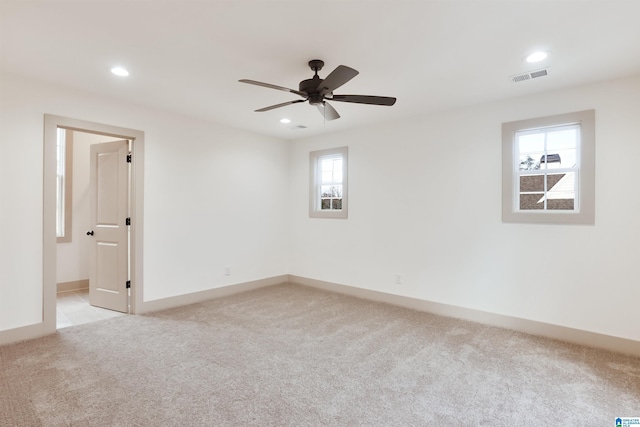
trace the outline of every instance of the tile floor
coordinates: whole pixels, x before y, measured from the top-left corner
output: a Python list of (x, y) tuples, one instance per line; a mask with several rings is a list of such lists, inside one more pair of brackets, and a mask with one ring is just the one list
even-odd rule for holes
[(106, 319), (124, 315), (126, 314), (89, 305), (89, 290), (86, 289), (57, 293), (57, 307), (56, 311), (57, 323), (57, 329)]

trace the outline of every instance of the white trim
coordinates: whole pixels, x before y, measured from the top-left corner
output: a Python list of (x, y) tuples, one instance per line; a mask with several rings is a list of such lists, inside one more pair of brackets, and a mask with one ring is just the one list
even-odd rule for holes
[(634, 356), (640, 356), (640, 342), (623, 338), (525, 319), (498, 314), (403, 296), (312, 279), (293, 275), (289, 275), (288, 282), (318, 288), (333, 292), (340, 293), (364, 299), (382, 302), (415, 310), (432, 313), (443, 316), (457, 318), (483, 324), (517, 331), (537, 336), (541, 336), (566, 342), (613, 351)]
[(0, 346), (37, 338), (56, 332), (54, 331), (45, 330), (45, 324), (43, 322), (34, 324), (11, 329), (0, 331)]
[(145, 301), (141, 304), (138, 304), (138, 314), (162, 310), (196, 303), (208, 300), (222, 297), (251, 290), (284, 283), (288, 280), (288, 275), (281, 275), (268, 278), (230, 285), (198, 292), (174, 296), (156, 300), (149, 301)]
[(43, 146), (42, 219), (42, 317), (40, 322), (22, 327), (0, 331), (0, 345), (56, 333), (56, 293), (57, 289), (56, 278), (56, 247), (57, 243), (56, 232), (56, 135), (58, 127), (85, 132), (128, 139), (134, 141), (132, 150), (133, 160), (131, 164), (131, 255), (131, 313), (136, 313), (137, 307), (143, 301), (143, 265), (144, 193), (144, 132), (137, 130), (108, 125), (49, 114), (44, 114)]
[(130, 209), (131, 223), (131, 251), (130, 255), (131, 269), (131, 313), (137, 313), (136, 304), (143, 301), (143, 229), (144, 217), (143, 213), (144, 201), (144, 132), (137, 130), (53, 115), (45, 114), (44, 119), (43, 212), (43, 321), (45, 334), (56, 332), (56, 261), (55, 214), (56, 133), (59, 126), (72, 130), (126, 139), (133, 141), (132, 148)]
[(84, 279), (82, 280), (71, 281), (65, 282), (57, 283), (56, 289), (57, 293), (66, 292), (89, 289), (89, 279)]
[[(231, 295), (259, 288), (285, 283), (289, 280), (289, 275), (281, 275), (258, 280), (230, 285), (198, 292), (144, 302), (138, 302), (136, 314), (139, 314), (168, 309)], [(2, 331), (0, 331), (0, 345), (4, 345), (26, 340), (42, 337), (56, 332), (55, 327), (53, 331), (45, 329), (43, 322), (31, 325)]]
[[(283, 283), (289, 283), (312, 287), (374, 301), (376, 301), (443, 316), (457, 318), (484, 324), (518, 331), (529, 334), (608, 350), (637, 357), (640, 356), (640, 342), (623, 338), (525, 319), (424, 300), (308, 278), (294, 275), (282, 275), (193, 293), (144, 302), (138, 305), (138, 313), (152, 312), (200, 302), (251, 290)], [(0, 345), (36, 338), (55, 332), (45, 330), (43, 322), (32, 325), (8, 330), (0, 331)]]

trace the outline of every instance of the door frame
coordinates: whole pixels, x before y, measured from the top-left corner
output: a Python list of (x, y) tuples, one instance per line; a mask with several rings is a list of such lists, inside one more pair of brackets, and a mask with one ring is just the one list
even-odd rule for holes
[(83, 132), (131, 140), (132, 144), (131, 180), (129, 197), (130, 201), (131, 232), (129, 253), (131, 274), (130, 313), (134, 314), (138, 312), (137, 304), (143, 305), (143, 240), (144, 162), (144, 132), (136, 130), (48, 114), (44, 114), (43, 197), (43, 328), (45, 333), (54, 333), (56, 329), (57, 242), (56, 235), (56, 137), (58, 127)]

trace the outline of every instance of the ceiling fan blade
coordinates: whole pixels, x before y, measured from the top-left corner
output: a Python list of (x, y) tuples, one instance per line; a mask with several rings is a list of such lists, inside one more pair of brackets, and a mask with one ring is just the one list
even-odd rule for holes
[(282, 103), (266, 107), (256, 110), (254, 111), (257, 112), (263, 112), (278, 108), (292, 104), (296, 103), (305, 102), (306, 100), (307, 99), (303, 100), (295, 100)]
[(396, 101), (396, 97), (369, 96), (363, 95), (333, 95), (331, 99), (333, 101), (347, 102), (364, 104), (379, 105), (390, 106), (394, 105)]
[(306, 98), (308, 95), (307, 93), (296, 90), (283, 87), (271, 84), (256, 81), (247, 79), (242, 79), (238, 81), (240, 82), (270, 88), (274, 89), (288, 92), (293, 93)]
[(323, 104), (318, 104), (316, 105), (318, 109), (325, 119), (326, 120), (334, 120), (340, 118), (340, 116), (336, 110), (329, 104), (326, 102), (321, 103)]
[(317, 88), (321, 95), (329, 93), (346, 83), (360, 73), (356, 70), (351, 68), (343, 65), (339, 65), (336, 69), (329, 74), (325, 79), (320, 82)]

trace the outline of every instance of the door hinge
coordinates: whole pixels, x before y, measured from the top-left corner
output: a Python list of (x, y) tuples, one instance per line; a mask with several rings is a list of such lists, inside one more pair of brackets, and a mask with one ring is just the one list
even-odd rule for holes
[(127, 217), (125, 223), (126, 226), (130, 226), (131, 224), (131, 218), (129, 217)]
[(132, 281), (128, 280), (126, 282), (126, 287), (127, 289), (131, 288), (131, 282)]
[(132, 161), (132, 154), (128, 154), (127, 157), (126, 161), (128, 162), (126, 163), (131, 163)]

